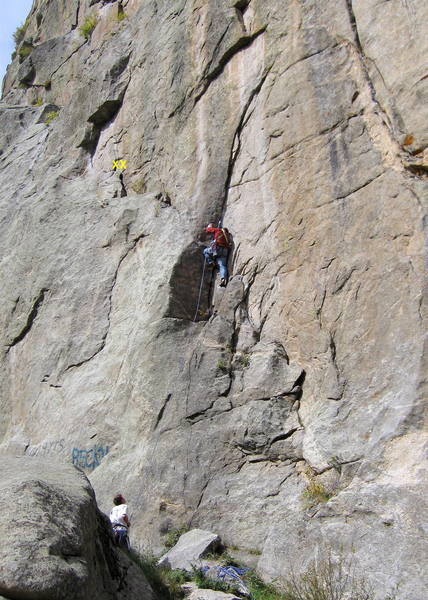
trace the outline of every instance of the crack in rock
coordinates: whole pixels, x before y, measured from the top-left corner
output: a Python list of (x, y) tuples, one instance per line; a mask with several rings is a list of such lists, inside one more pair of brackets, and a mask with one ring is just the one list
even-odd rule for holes
[(42, 288), (35, 301), (29, 313), (25, 324), (23, 328), (19, 334), (13, 339), (11, 343), (7, 345), (6, 353), (8, 353), (12, 347), (19, 343), (24, 339), (31, 329), (38, 315), (40, 307), (44, 301), (45, 295), (49, 290), (46, 288)]
[(109, 306), (107, 316), (107, 327), (98, 347), (92, 355), (76, 363), (67, 366), (64, 373), (74, 368), (77, 368), (90, 361), (103, 350), (106, 344), (106, 340), (110, 329), (110, 317), (112, 309), (112, 298), (118, 275), (120, 268), (123, 262), (127, 257), (135, 248), (137, 244), (142, 238), (146, 237), (146, 234), (141, 234), (134, 239), (126, 251), (119, 260), (118, 265), (112, 279), (112, 284), (108, 293), (109, 299)]
[[(253, 34), (240, 37), (222, 56), (219, 60), (217, 66), (210, 72), (204, 74), (205, 82), (201, 84), (202, 88), (195, 96), (194, 105), (198, 102), (205, 93), (211, 84), (224, 70), (227, 65), (233, 58), (236, 54), (252, 45), (253, 42), (262, 34), (266, 31), (267, 26), (264, 26)], [(224, 36), (226, 32), (222, 35)]]
[(169, 402), (172, 397), (172, 395), (173, 394), (169, 393), (166, 398), (163, 405), (160, 410), (157, 416), (156, 422), (154, 427), (154, 431), (157, 428), (162, 418), (166, 408)]

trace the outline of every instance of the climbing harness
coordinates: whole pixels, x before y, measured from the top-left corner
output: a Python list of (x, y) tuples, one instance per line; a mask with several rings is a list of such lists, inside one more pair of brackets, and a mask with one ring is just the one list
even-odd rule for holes
[(200, 303), (202, 293), (202, 289), (204, 280), (205, 269), (206, 263), (207, 260), (205, 255), (204, 254), (204, 259), (202, 275), (199, 290), (197, 305), (195, 313), (193, 320), (194, 323), (196, 319), (196, 318), (198, 314)]
[(113, 527), (114, 539), (117, 546), (123, 547), (130, 550), (130, 544), (128, 534), (128, 527), (120, 524), (113, 524), (112, 529)]

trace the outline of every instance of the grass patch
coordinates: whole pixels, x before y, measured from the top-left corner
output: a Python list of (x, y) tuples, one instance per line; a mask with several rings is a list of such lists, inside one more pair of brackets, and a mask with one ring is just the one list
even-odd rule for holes
[(217, 369), (224, 373), (227, 373), (229, 369), (228, 370), (228, 366), (226, 363), (223, 359), (220, 359), (217, 364)]
[(79, 29), (80, 32), (83, 37), (87, 40), (91, 37), (92, 33), (95, 28), (98, 21), (98, 18), (94, 15), (88, 15), (85, 20), (83, 24)]
[(171, 570), (157, 565), (158, 559), (152, 555), (144, 555), (139, 553), (134, 550), (131, 550), (127, 553), (131, 559), (143, 572), (153, 590), (158, 597), (163, 600), (178, 600), (184, 597), (184, 593), (180, 586), (189, 580), (189, 576), (183, 571)]
[(124, 12), (122, 11), (118, 13), (117, 17), (117, 21), (120, 22), (127, 18), (128, 15)]
[(28, 44), (24, 42), (19, 48), (17, 52), (20, 62), (23, 62), (31, 53), (33, 49), (33, 45), (32, 44)]
[(229, 554), (227, 550), (224, 550), (220, 556), (219, 556), (221, 564), (225, 566), (233, 566), (239, 568), (243, 566), (240, 562), (235, 559)]
[[(245, 575), (244, 580), (251, 594), (252, 600), (292, 600), (290, 598), (276, 589), (274, 585), (265, 583), (259, 576), (254, 573)], [(303, 597), (299, 600), (318, 600), (317, 598), (307, 597)], [(328, 600), (319, 598), (319, 600)]]
[(243, 353), (237, 357), (236, 360), (237, 364), (243, 367), (243, 368), (247, 368), (250, 364), (250, 355), (247, 353)]
[(329, 555), (326, 559), (318, 563), (313, 563), (303, 575), (299, 576), (292, 575), (290, 579), (284, 583), (283, 588), (284, 595), (285, 600), (341, 600), (345, 598), (352, 600), (373, 600), (373, 593), (362, 579), (357, 578), (354, 574), (349, 561), (342, 560), (337, 563), (333, 562)]
[(59, 114), (59, 111), (52, 111), (47, 114), (47, 117), (45, 121), (45, 125), (49, 126), (53, 120), (57, 118)]
[(322, 483), (311, 480), (304, 491), (302, 497), (305, 501), (307, 508), (310, 508), (320, 503), (324, 503), (328, 501), (333, 495)]
[(204, 559), (214, 561), (223, 566), (230, 566), (241, 567), (242, 565), (232, 557), (224, 547), (221, 547), (218, 549), (210, 552), (203, 557)]
[(132, 182), (131, 186), (130, 186), (133, 191), (138, 194), (142, 194), (145, 193), (146, 189), (146, 183), (144, 179), (140, 178)]
[(23, 40), (29, 24), (29, 17), (27, 17), (25, 21), (22, 25), (18, 26), (13, 35), (14, 40), (16, 49), (19, 45)]
[(194, 569), (191, 578), (196, 584), (199, 588), (206, 589), (210, 589), (227, 593), (228, 592), (232, 593), (236, 592), (236, 586), (231, 586), (224, 582), (218, 579), (207, 577), (201, 569)]
[(242, 357), (241, 363), (245, 369), (246, 368), (250, 365), (250, 356), (247, 354)]
[[(251, 571), (244, 575), (243, 579), (251, 594), (251, 600), (374, 600), (373, 592), (364, 580), (356, 576), (351, 561), (343, 558), (333, 562), (330, 552), (326, 550), (324, 559), (313, 563), (309, 567), (303, 574), (297, 576), (292, 572), (289, 578), (277, 585), (273, 583), (265, 583), (258, 575)], [(238, 594), (236, 587), (217, 579), (207, 577), (201, 569), (194, 569), (192, 575), (180, 570), (171, 570), (157, 565), (158, 560), (155, 556), (141, 554), (134, 550), (127, 552), (131, 559), (143, 572), (159, 600), (181, 600), (185, 595), (181, 587), (186, 582), (192, 580), (200, 589), (210, 589), (223, 592)], [(226, 559), (227, 564), (233, 564), (225, 550), (219, 557)], [(396, 595), (386, 594), (383, 600), (396, 600)]]
[(164, 541), (164, 546), (168, 549), (172, 548), (177, 543), (180, 536), (189, 531), (189, 527), (185, 525), (181, 527), (172, 529), (168, 532)]
[(32, 106), (36, 106), (38, 107), (43, 105), (43, 101), (42, 98), (38, 97), (32, 104), (34, 105)]

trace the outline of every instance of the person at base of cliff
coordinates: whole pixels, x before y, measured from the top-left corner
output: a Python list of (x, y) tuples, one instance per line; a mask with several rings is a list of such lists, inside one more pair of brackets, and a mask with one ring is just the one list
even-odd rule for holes
[(114, 505), (110, 513), (110, 521), (112, 525), (115, 543), (119, 546), (129, 550), (130, 548), (128, 533), (128, 530), (131, 524), (127, 512), (127, 504), (121, 493), (115, 495), (113, 501)]
[(229, 231), (225, 228), (215, 227), (213, 223), (209, 223), (205, 230), (208, 233), (214, 233), (214, 238), (209, 247), (204, 249), (204, 255), (208, 265), (213, 265), (215, 260), (219, 268), (221, 281), (219, 287), (226, 287), (228, 279), (228, 271), (227, 267), (229, 251), (231, 244)]

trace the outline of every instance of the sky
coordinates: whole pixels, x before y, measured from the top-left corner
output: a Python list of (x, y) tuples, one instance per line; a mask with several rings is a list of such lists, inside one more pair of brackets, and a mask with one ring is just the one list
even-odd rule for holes
[(0, 19), (0, 84), (3, 79), (7, 66), (11, 60), (11, 55), (15, 48), (13, 34), (18, 26), (23, 24), (32, 6), (33, 0), (16, 0), (10, 1), (2, 0), (1, 4)]

